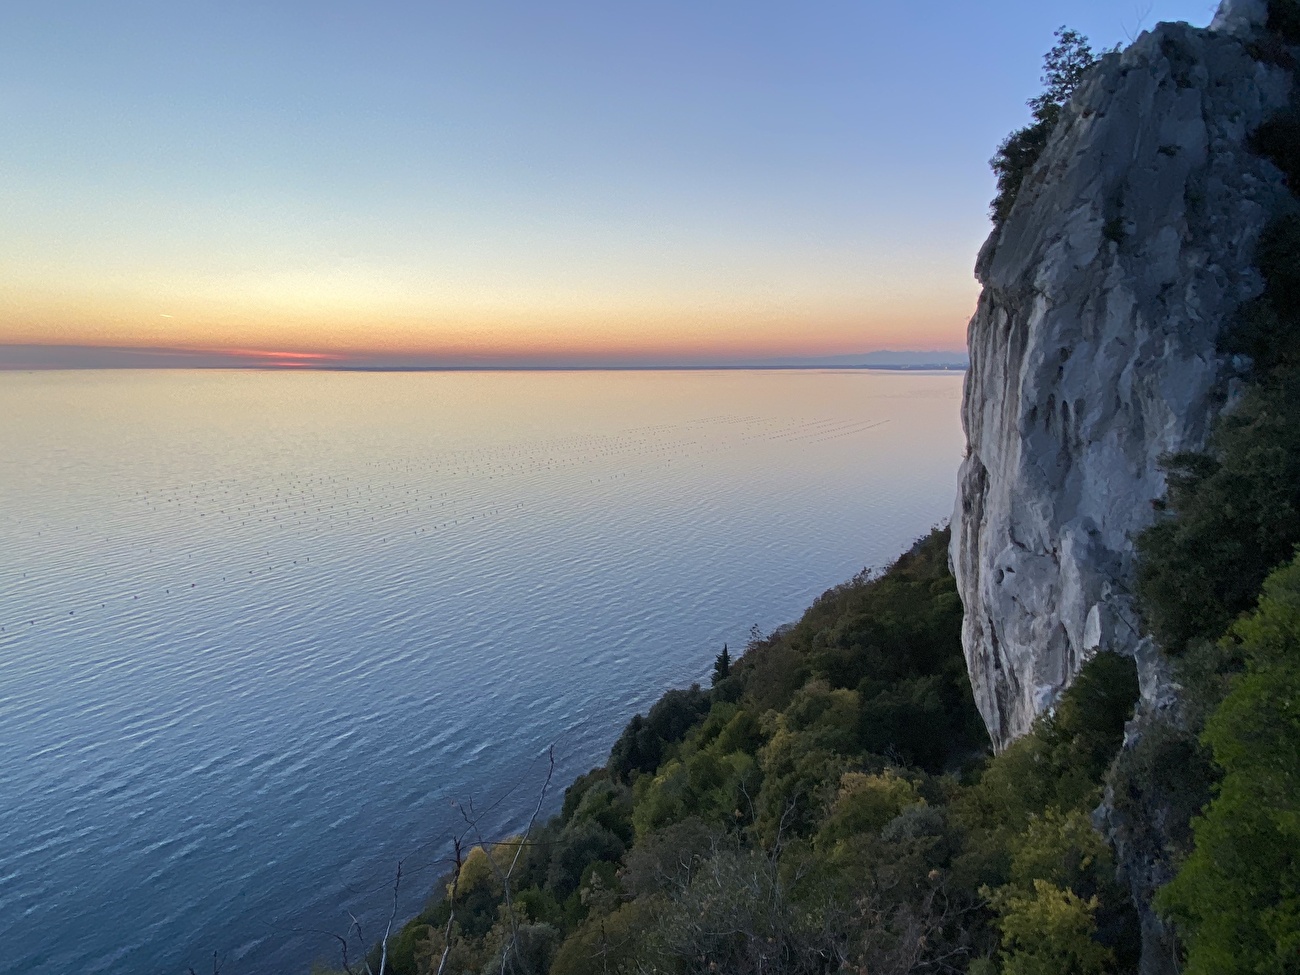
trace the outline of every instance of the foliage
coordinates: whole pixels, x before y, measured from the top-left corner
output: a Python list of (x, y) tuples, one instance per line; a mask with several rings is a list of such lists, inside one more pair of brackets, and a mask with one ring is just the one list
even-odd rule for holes
[[(857, 748), (873, 754), (889, 755), (903, 764), (916, 764), (935, 772), (987, 747), (987, 735), (974, 704), (960, 644), (961, 606), (947, 563), (947, 532), (935, 531), (876, 579), (866, 573), (824, 594), (781, 641), (800, 661), (801, 687), (820, 680), (832, 689), (854, 689), (858, 697)], [(767, 705), (784, 707), (795, 695), (776, 701), (762, 693), (773, 648), (766, 648), (766, 655), (755, 659), (747, 676), (746, 693)]]
[[(1037, 842), (1046, 826), (1064, 821), (1076, 827), (1080, 821), (1070, 815), (1087, 813), (1101, 801), (1103, 778), (1112, 759), (1122, 745), (1124, 724), (1130, 716), (1137, 697), (1136, 669), (1132, 661), (1114, 654), (1098, 654), (1085, 666), (1053, 712), (1040, 718), (1031, 733), (1016, 741), (984, 769), (979, 779), (952, 799), (951, 816), (965, 834), (965, 842), (953, 865), (957, 879), (963, 886), (996, 888), (1026, 879), (1026, 843)], [(1095, 874), (1079, 891), (1089, 897), (1101, 888)], [(1106, 904), (1108, 909), (1124, 910), (1116, 897)], [(1095, 854), (1076, 847), (1079, 858)], [(1015, 867), (1017, 855), (1023, 866)]]
[(823, 847), (854, 835), (878, 833), (911, 806), (925, 803), (916, 786), (892, 768), (877, 774), (850, 772), (841, 776), (838, 792), (827, 816), (816, 836), (816, 845)]
[(989, 164), (996, 178), (997, 192), (990, 204), (990, 218), (996, 226), (1001, 226), (1008, 218), (1024, 180), (1044, 151), (1059, 116), (1059, 110), (1048, 112), (1029, 125), (1010, 133), (999, 145)]
[(1007, 975), (1100, 975), (1111, 970), (1114, 954), (1095, 940), (1096, 926), (1094, 915), (1099, 903), (1095, 897), (1085, 900), (1070, 890), (1057, 887), (1048, 881), (1038, 879), (1033, 881), (1032, 894), (1011, 894), (995, 902), (1001, 915), (999, 926), (1007, 945), (1003, 955), (1003, 972)]
[(1293, 109), (1278, 113), (1258, 127), (1251, 136), (1251, 147), (1254, 152), (1269, 159), (1282, 170), (1293, 193), (1300, 188), (1300, 155), (1297, 151), (1300, 147), (1300, 113)]
[[(1267, 285), (1263, 294), (1245, 305), (1225, 335), (1222, 343), (1224, 352), (1249, 357), (1256, 379), (1265, 379), (1300, 366), (1300, 216), (1286, 215), (1270, 223), (1261, 235), (1256, 252), (1256, 264)], [(1295, 159), (1300, 161), (1300, 146), (1296, 146)]]
[(720, 683), (724, 681), (730, 676), (731, 668), (731, 659), (728, 646), (724, 643), (723, 649), (715, 659), (713, 671), (711, 677), (711, 684), (716, 687)]
[(1195, 849), (1174, 880), (1161, 894), (1160, 903), (1179, 924), (1188, 944), (1188, 973), (1294, 973), (1300, 954), (1300, 710), (1300, 566), (1299, 558), (1268, 577), (1257, 611), (1237, 623), (1228, 639), (1237, 641), (1246, 661), (1246, 672), (1235, 680), (1231, 691), (1209, 719), (1203, 737), (1224, 773), (1216, 797), (1194, 823)]
[(1109, 849), (1093, 827), (1086, 813), (1076, 808), (1065, 812), (1051, 806), (1040, 816), (1034, 816), (1015, 842), (1010, 871), (1010, 886), (1024, 890), (1032, 887), (1036, 881), (1045, 880), (1060, 888), (1069, 888), (1086, 892), (1092, 897), (1105, 887), (1111, 874), (1111, 857)]
[(1239, 613), (1249, 608), (1267, 572), (1287, 558), (1300, 537), (1300, 371), (1287, 371), (1251, 388), (1234, 410), (1223, 416), (1211, 441), (1211, 454), (1181, 454), (1167, 460), (1168, 493), (1161, 518), (1139, 538), (1140, 565), (1137, 583), (1148, 625), (1164, 648), (1180, 654), (1193, 639), (1216, 639)]
[(1044, 67), (1041, 82), (1044, 86), (1044, 91), (1028, 102), (1029, 106), (1037, 118), (1065, 104), (1097, 60), (1089, 44), (1087, 37), (1072, 29), (1062, 26), (1055, 31), (1056, 43), (1044, 57)]
[(710, 699), (696, 684), (689, 689), (669, 691), (654, 704), (644, 719), (639, 714), (634, 717), (613, 747), (607, 767), (614, 776), (626, 781), (636, 772), (650, 772), (658, 767), (669, 747), (680, 740), (686, 732), (708, 710)]
[[(1099, 654), (1031, 735), (994, 759), (973, 704), (960, 647), (960, 606), (947, 565), (947, 531), (934, 531), (879, 576), (868, 572), (823, 594), (795, 625), (754, 641), (709, 690), (670, 691), (621, 735), (605, 768), (589, 771), (567, 788), (561, 813), (533, 833), (530, 842), (473, 849), (438, 899), (395, 938), (398, 975), (434, 973), (447, 946), (448, 973), (743, 972), (827, 973), (845, 968), (885, 973), (958, 970), (997, 957), (1008, 971), (1036, 971), (1050, 961), (1088, 972), (1097, 958), (1114, 959), (1114, 972), (1132, 971), (1134, 929), (1106, 850), (1086, 819), (1136, 693), (1132, 662)], [(507, 886), (491, 861), (521, 858)]]
[(1100, 798), (1102, 777), (1123, 741), (1124, 725), (1132, 713), (1138, 694), (1136, 667), (1131, 659), (1110, 653), (1098, 653), (1083, 668), (1054, 711), (1039, 718), (1032, 733), (1016, 741), (986, 768), (978, 783), (965, 792), (956, 806), (976, 821), (1019, 832), (1032, 817), (1052, 808), (1064, 811), (1091, 808)]
[(1209, 752), (1188, 728), (1168, 722), (1148, 722), (1135, 742), (1121, 752), (1108, 774), (1110, 802), (1116, 816), (1130, 836), (1148, 849), (1162, 849), (1176, 860), (1186, 856), (1192, 848), (1191, 820), (1210, 801), (1216, 776)]
[(1000, 226), (1007, 219), (1023, 182), (1043, 152), (1065, 104), (1097, 60), (1085, 36), (1062, 25), (1055, 33), (1057, 42), (1045, 56), (1042, 80), (1044, 90), (1028, 102), (1034, 120), (1031, 124), (1008, 135), (999, 146), (990, 163), (997, 180), (997, 194), (990, 206), (990, 215), (995, 225)]
[[(1235, 356), (1245, 388), (1216, 424), (1207, 452), (1167, 459), (1168, 493), (1155, 525), (1139, 538), (1139, 591), (1147, 627), (1176, 661), (1184, 698), (1178, 721), (1148, 725), (1110, 774), (1117, 811), (1141, 831), (1143, 822), (1181, 867), (1156, 901), (1175, 923), (1187, 949), (1187, 972), (1294, 972), (1300, 965), (1300, 873), (1295, 852), (1300, 835), (1300, 726), (1294, 709), (1300, 694), (1300, 569), (1293, 560), (1300, 523), (1300, 218), (1286, 212), (1267, 227), (1258, 244), (1255, 261), (1266, 286), (1225, 333), (1221, 352)], [(1280, 113), (1252, 134), (1252, 147), (1278, 164), (1294, 193), (1300, 188), (1300, 113)], [(1288, 0), (1270, 3), (1270, 29), (1292, 43), (1300, 38), (1300, 9)]]

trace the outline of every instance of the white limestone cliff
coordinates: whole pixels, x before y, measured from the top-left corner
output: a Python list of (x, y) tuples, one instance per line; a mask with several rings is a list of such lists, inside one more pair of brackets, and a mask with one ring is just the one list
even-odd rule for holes
[(984, 289), (968, 331), (971, 358), (962, 413), (969, 449), (960, 471), (950, 556), (965, 609), (963, 641), (976, 699), (997, 748), (1025, 733), (1099, 647), (1135, 654), (1149, 705), (1162, 695), (1158, 656), (1140, 636), (1131, 596), (1134, 536), (1153, 519), (1152, 501), (1163, 495), (1162, 454), (1201, 447), (1227, 395), (1216, 340), (1238, 306), (1261, 289), (1252, 254), (1260, 232), (1287, 195), (1280, 172), (1247, 149), (1249, 132), (1288, 101), (1291, 74), (1261, 59), (1251, 41), (1263, 22), (1264, 0), (1229, 0), (1210, 29), (1163, 23), (1120, 54), (1108, 55), (1074, 95), (1043, 156), (1024, 182), (1009, 217), (982, 249), (976, 271)]

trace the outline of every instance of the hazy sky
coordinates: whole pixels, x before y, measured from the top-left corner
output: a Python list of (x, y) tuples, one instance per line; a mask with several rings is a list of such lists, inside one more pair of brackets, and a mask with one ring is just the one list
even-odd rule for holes
[(0, 5), (0, 342), (466, 354), (785, 354), (960, 346), (977, 291), (970, 272), (994, 187), (986, 163), (1001, 136), (1024, 122), (1054, 27), (1069, 23), (1107, 47), (1162, 19), (1207, 23), (1215, 5), (1204, 0), (762, 2), (355, 2), (60, 2)]

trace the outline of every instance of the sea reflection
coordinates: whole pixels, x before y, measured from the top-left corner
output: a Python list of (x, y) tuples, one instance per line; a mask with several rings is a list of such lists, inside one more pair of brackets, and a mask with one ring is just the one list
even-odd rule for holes
[(885, 562), (949, 512), (960, 448), (958, 376), (859, 372), (321, 373), (116, 371), (0, 374), (0, 917), (9, 935), (4, 969), (27, 973), (179, 971), (223, 951), (226, 973), (303, 970), (332, 949), (325, 931), (346, 927), (347, 911), (377, 911), (394, 861), (405, 855), (411, 914), (433, 884), (456, 800), (500, 801), (487, 825), (506, 829), (524, 810), (547, 745), (557, 744), (559, 784), (601, 760), (623, 721), (669, 686), (702, 677), (719, 647), (793, 618), (821, 591), (866, 565)]

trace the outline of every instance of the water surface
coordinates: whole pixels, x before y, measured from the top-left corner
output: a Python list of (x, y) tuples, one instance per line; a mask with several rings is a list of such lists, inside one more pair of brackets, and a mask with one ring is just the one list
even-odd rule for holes
[(517, 827), (544, 778), (543, 752), (556, 745), (556, 789), (603, 758), (623, 722), (669, 687), (704, 677), (723, 642), (742, 647), (753, 624), (765, 630), (795, 618), (817, 594), (863, 567), (885, 563), (949, 512), (961, 449), (958, 376), (865, 372), (457, 373), (117, 372), (0, 373), (0, 929), (7, 933), (0, 972), (178, 972), (223, 953), (223, 972), (300, 972), (333, 950), (328, 932), (346, 930), (349, 910), (372, 922), (381, 914), (396, 860), (405, 858), (404, 913), (414, 913), (442, 869), (446, 838), (471, 800), (491, 831)]

